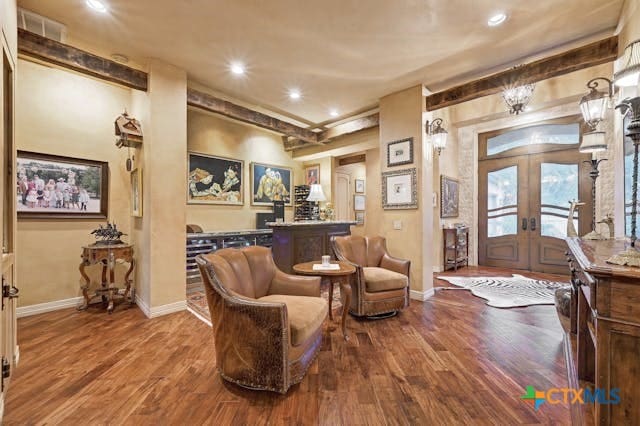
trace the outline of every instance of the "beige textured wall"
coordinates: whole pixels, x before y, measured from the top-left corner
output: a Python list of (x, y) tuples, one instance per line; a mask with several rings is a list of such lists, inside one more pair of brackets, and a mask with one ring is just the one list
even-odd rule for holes
[(185, 258), (186, 220), (186, 208), (184, 197), (187, 179), (186, 155), (187, 139), (187, 111), (186, 100), (187, 78), (185, 71), (168, 64), (153, 60), (149, 66), (148, 119), (144, 125), (145, 139), (143, 174), (143, 184), (146, 189), (142, 225), (143, 242), (137, 245), (145, 258), (144, 263), (148, 265), (148, 270), (142, 269), (141, 284), (150, 287), (150, 298), (142, 300), (151, 310), (151, 316), (154, 308), (175, 303), (184, 303), (185, 299), (186, 262)]
[[(423, 142), (424, 134), (423, 123), (424, 99), (421, 85), (386, 96), (380, 100), (380, 144), (379, 167), (382, 171), (393, 170), (400, 170), (416, 167), (419, 209), (409, 210), (383, 210), (380, 204), (366, 213), (373, 223), (380, 224), (372, 232), (386, 236), (389, 251), (395, 256), (411, 260), (411, 290), (422, 293), (432, 288), (432, 238), (433, 234), (431, 198), (432, 188), (432, 166), (430, 156), (423, 152)], [(414, 164), (387, 168), (386, 143), (402, 138), (414, 137)], [(393, 226), (394, 221), (400, 221), (403, 229), (395, 230)], [(429, 194), (427, 201), (424, 194)]]
[(623, 7), (622, 13), (621, 13), (618, 27), (619, 33), (619, 54), (622, 54), (626, 45), (636, 40), (640, 39), (640, 3), (636, 0), (626, 0)]
[[(69, 72), (40, 65), (19, 59), (17, 73), (16, 112), (16, 141), (18, 149), (50, 154), (76, 157), (109, 162), (110, 175), (109, 196), (109, 217), (126, 233), (130, 233), (129, 198), (129, 174), (123, 169), (127, 151), (116, 149), (113, 123), (116, 118), (130, 102), (130, 91)], [(17, 244), (18, 258), (17, 271), (20, 284), (19, 307), (80, 296), (78, 267), (82, 245), (94, 242), (89, 232), (105, 220), (19, 220), (18, 225)]]
[[(305, 183), (304, 172), (304, 167), (317, 164), (320, 166), (320, 183), (322, 186), (323, 192), (327, 200), (326, 202), (321, 202), (320, 205), (323, 206), (327, 202), (333, 202), (333, 157), (327, 156), (316, 160), (307, 161), (302, 164), (303, 172), (301, 180), (301, 183)], [(295, 161), (296, 166), (300, 164)]]
[[(250, 169), (251, 162), (260, 162), (293, 168), (294, 185), (303, 184), (303, 171), (302, 162), (292, 160), (290, 153), (284, 151), (281, 137), (273, 133), (251, 126), (200, 111), (189, 109), (187, 124), (189, 151), (244, 160), (245, 201), (243, 206), (206, 205), (187, 205), (187, 223), (199, 224), (206, 230), (220, 230), (251, 229), (255, 228), (255, 213), (272, 211), (269, 206), (251, 206)], [(321, 178), (325, 194), (330, 193), (330, 186), (324, 185), (328, 175), (321, 169)], [(284, 219), (293, 220), (293, 208), (287, 206)], [(181, 201), (186, 199), (186, 185), (180, 197)]]

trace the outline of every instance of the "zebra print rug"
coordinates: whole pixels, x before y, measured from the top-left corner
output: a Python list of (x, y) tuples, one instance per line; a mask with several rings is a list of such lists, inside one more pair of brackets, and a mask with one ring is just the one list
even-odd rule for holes
[(473, 295), (487, 300), (487, 305), (499, 308), (505, 308), (520, 307), (532, 305), (554, 304), (554, 296), (555, 290), (561, 287), (569, 286), (569, 283), (558, 282), (554, 282), (532, 279), (521, 275), (513, 274), (513, 277), (469, 277), (439, 276), (438, 279), (445, 280), (454, 285), (470, 290)]

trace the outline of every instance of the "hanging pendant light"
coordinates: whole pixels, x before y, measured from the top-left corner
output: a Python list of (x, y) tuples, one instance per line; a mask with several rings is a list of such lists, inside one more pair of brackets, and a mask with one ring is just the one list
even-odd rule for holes
[[(587, 83), (587, 87), (590, 89), (589, 93), (582, 97), (579, 104), (584, 120), (591, 129), (593, 131), (595, 131), (599, 123), (604, 120), (607, 109), (611, 103), (613, 96), (613, 83), (608, 78), (599, 77), (591, 80)], [(601, 80), (607, 83), (608, 87), (608, 92), (598, 90), (598, 80)]]
[(503, 100), (509, 108), (510, 114), (518, 115), (519, 113), (524, 112), (526, 107), (531, 100), (535, 87), (535, 83), (533, 83), (505, 89), (502, 93)]

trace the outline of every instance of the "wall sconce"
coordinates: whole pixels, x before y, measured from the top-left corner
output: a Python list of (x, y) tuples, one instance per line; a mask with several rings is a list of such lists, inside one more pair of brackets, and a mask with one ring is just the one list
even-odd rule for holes
[(626, 46), (620, 63), (622, 68), (614, 74), (614, 82), (616, 86), (621, 86), (625, 87), (638, 85), (640, 76), (640, 40), (635, 40)]
[[(587, 83), (587, 88), (590, 89), (589, 93), (582, 97), (579, 104), (583, 117), (585, 121), (592, 131), (595, 131), (599, 123), (604, 120), (607, 107), (611, 106), (614, 94), (613, 82), (607, 78), (599, 77), (591, 80)], [(608, 87), (608, 92), (598, 90), (598, 80), (601, 80), (607, 83)]]
[(535, 87), (535, 83), (527, 84), (520, 86), (508, 88), (502, 92), (502, 96), (505, 103), (509, 108), (509, 113), (517, 115), (522, 112), (524, 112), (526, 107), (532, 98)]
[(425, 129), (434, 149), (435, 149), (440, 156), (441, 151), (445, 149), (447, 142), (448, 133), (442, 126), (443, 121), (440, 117), (430, 122), (428, 120), (425, 125)]

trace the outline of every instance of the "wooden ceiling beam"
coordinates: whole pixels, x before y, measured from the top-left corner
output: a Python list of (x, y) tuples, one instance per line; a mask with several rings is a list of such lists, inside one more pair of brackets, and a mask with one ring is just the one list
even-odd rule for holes
[(339, 166), (343, 166), (346, 165), (359, 163), (364, 162), (366, 162), (366, 154), (359, 154), (361, 155), (357, 155), (339, 159)]
[(308, 129), (300, 127), (284, 121), (233, 103), (194, 89), (187, 88), (187, 104), (191, 106), (247, 123), (297, 139), (310, 143), (317, 143), (317, 134)]
[(52, 40), (22, 29), (18, 29), (18, 50), (19, 54), (30, 57), (97, 78), (146, 92), (148, 88), (148, 75), (144, 72), (65, 44)]
[(465, 102), (501, 92), (507, 87), (514, 84), (520, 85), (533, 83), (566, 74), (586, 68), (614, 61), (618, 54), (618, 36), (613, 36), (608, 38), (546, 58), (535, 61), (527, 64), (442, 91), (426, 97), (426, 110), (431, 111)]
[(340, 124), (330, 128), (318, 134), (318, 142), (325, 142), (335, 138), (379, 126), (379, 113), (376, 113)]

